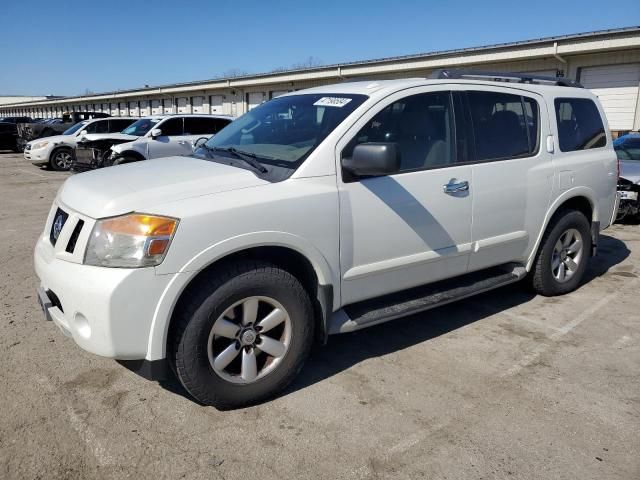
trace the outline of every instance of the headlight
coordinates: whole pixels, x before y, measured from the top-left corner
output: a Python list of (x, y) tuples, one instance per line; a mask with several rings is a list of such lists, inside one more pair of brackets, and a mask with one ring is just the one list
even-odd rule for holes
[(91, 234), (85, 255), (84, 264), (98, 266), (133, 268), (159, 265), (163, 261), (177, 227), (178, 220), (173, 218), (134, 213), (126, 215), (98, 220), (95, 225)]
[(31, 149), (38, 149), (46, 147), (49, 143), (49, 141), (41, 141), (43, 142), (39, 142), (32, 144)]

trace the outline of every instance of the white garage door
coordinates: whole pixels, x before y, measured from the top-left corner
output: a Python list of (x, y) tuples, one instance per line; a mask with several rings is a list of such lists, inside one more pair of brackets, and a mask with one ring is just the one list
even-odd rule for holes
[(624, 64), (626, 65), (604, 66), (583, 68), (580, 79), (584, 87), (592, 90), (599, 98), (603, 106), (611, 130), (632, 130), (638, 101), (640, 78), (640, 64)]
[(213, 114), (222, 114), (223, 112), (223, 96), (221, 95), (211, 95), (210, 98), (210, 113)]
[(202, 96), (193, 96), (191, 100), (192, 109), (192, 113), (204, 113), (204, 97)]
[(275, 98), (277, 97), (285, 94), (288, 93), (288, 90), (280, 90), (278, 91), (272, 91), (271, 94), (271, 98)]
[(147, 100), (141, 100), (140, 103), (140, 116), (146, 116), (150, 114), (149, 101)]
[(263, 92), (253, 92), (248, 94), (248, 109), (250, 110), (254, 108), (262, 103), (264, 98)]
[(133, 101), (129, 102), (129, 115), (134, 116), (139, 116), (139, 111), (138, 102), (136, 101)]
[(128, 114), (128, 109), (127, 102), (119, 102), (119, 115), (122, 116), (127, 116)]
[(111, 116), (118, 116), (119, 111), (118, 104), (116, 103), (111, 103), (110, 106), (110, 112)]
[(159, 115), (163, 113), (161, 100), (152, 100), (151, 103), (151, 114), (154, 115)]
[(189, 100), (187, 97), (179, 97), (177, 100), (177, 113), (191, 113), (190, 109)]
[(173, 99), (164, 99), (163, 102), (163, 113), (165, 114), (169, 114), (173, 113)]

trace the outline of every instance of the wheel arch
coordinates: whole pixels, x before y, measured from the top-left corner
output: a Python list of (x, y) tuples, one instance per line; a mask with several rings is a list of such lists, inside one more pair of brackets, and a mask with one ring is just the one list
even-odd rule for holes
[[(147, 351), (147, 359), (152, 360), (166, 358), (168, 343), (175, 313), (187, 293), (193, 288), (198, 288), (205, 277), (214, 270), (224, 268), (232, 262), (244, 259), (258, 259), (271, 262), (288, 271), (299, 279), (309, 295), (314, 307), (314, 320), (316, 324), (317, 341), (325, 343), (328, 333), (328, 319), (333, 311), (335, 291), (330, 269), (324, 257), (318, 258), (319, 252), (312, 253), (288, 244), (275, 243), (247, 245), (230, 250), (226, 249), (224, 255), (208, 255), (205, 263), (201, 257), (197, 263), (199, 268), (189, 268), (176, 275), (163, 294), (154, 314)], [(188, 265), (194, 265), (194, 260)]]
[(592, 190), (585, 187), (579, 187), (565, 192), (554, 201), (549, 208), (546, 215), (542, 226), (536, 239), (536, 243), (528, 260), (526, 266), (526, 270), (530, 271), (537, 254), (543, 236), (550, 224), (556, 214), (563, 210), (569, 209), (579, 211), (583, 213), (591, 225), (599, 224), (599, 214), (597, 206), (595, 193)]
[(133, 158), (137, 160), (137, 161), (146, 160), (146, 158), (140, 153), (134, 150), (126, 150), (122, 152), (117, 154), (114, 160), (115, 162), (115, 160), (127, 157)]

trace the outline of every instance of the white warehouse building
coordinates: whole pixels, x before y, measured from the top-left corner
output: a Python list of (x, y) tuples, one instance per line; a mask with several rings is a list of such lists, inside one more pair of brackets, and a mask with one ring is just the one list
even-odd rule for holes
[(426, 77), (437, 68), (462, 68), (495, 71), (525, 72), (574, 79), (591, 89), (601, 98), (612, 131), (619, 132), (640, 129), (640, 27), (623, 28), (470, 48), (410, 55), (309, 68), (134, 89), (79, 96), (16, 102), (0, 105), (0, 115), (28, 115), (34, 117), (60, 117), (64, 112), (81, 111), (105, 112), (115, 116), (142, 116), (164, 113), (212, 113), (240, 115), (263, 102), (284, 93), (309, 87), (354, 80), (414, 77)]

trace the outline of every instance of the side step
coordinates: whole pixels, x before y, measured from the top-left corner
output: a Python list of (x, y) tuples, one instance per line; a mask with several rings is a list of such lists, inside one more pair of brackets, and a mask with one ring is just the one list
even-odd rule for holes
[(457, 277), (368, 300), (349, 305), (334, 313), (330, 319), (329, 334), (344, 333), (358, 330), (370, 326), (430, 309), (443, 305), (515, 282), (524, 278), (527, 273), (523, 265), (510, 263)]

